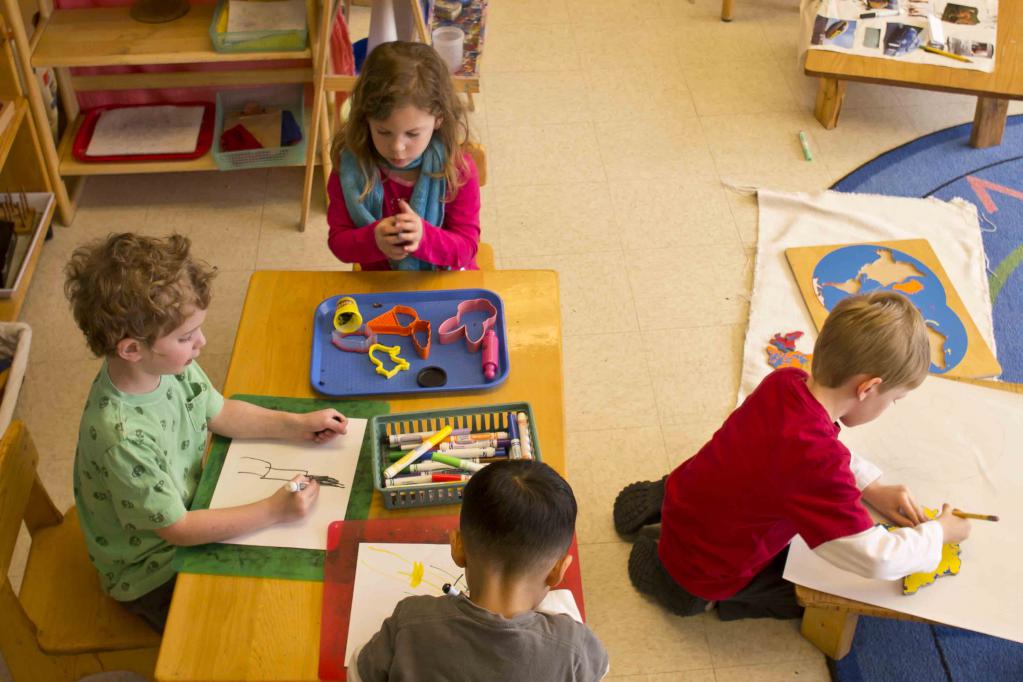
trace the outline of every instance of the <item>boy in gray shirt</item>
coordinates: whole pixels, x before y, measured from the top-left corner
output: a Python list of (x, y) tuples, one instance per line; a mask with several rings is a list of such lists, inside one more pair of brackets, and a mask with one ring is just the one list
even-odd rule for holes
[(459, 529), (450, 533), (452, 559), (464, 570), (469, 592), (436, 597), (414, 596), (401, 601), (376, 635), (361, 649), (354, 652), (348, 667), (348, 681), (367, 682), (410, 680), (491, 680), (597, 681), (608, 672), (608, 655), (590, 628), (564, 614), (553, 614), (536, 610), (550, 590), (561, 582), (573, 558), (567, 553), (573, 537), (577, 506), (570, 485), (549, 466), (526, 459), (491, 464), (471, 478), (464, 490)]

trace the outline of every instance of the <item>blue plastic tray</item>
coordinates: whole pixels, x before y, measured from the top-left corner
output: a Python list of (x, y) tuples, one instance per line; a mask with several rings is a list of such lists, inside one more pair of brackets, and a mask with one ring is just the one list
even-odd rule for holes
[[(510, 366), (507, 342), (506, 321), (502, 299), (495, 293), (484, 289), (457, 289), (451, 290), (376, 293), (370, 294), (340, 294), (322, 301), (315, 310), (310, 374), (311, 384), (317, 392), (331, 396), (358, 396), (484, 390), (497, 386), (507, 378)], [(399, 304), (415, 308), (420, 318), (431, 321), (431, 350), (428, 360), (423, 360), (416, 353), (408, 336), (384, 335), (378, 337), (378, 342), (389, 346), (400, 345), (402, 350), (400, 356), (411, 364), (411, 369), (399, 372), (391, 380), (377, 374), (366, 354), (341, 351), (332, 344), (333, 319), (338, 299), (344, 295), (350, 295), (357, 301), (363, 320), (367, 322)], [(499, 343), (498, 372), (493, 381), (487, 382), (482, 375), (481, 352), (469, 353), (464, 340), (446, 345), (439, 344), (437, 329), (443, 321), (455, 315), (458, 302), (478, 298), (488, 299), (497, 308), (497, 321), (494, 327)], [(417, 373), (426, 366), (439, 366), (447, 372), (447, 385), (435, 388), (422, 388), (416, 382)], [(474, 339), (479, 337), (485, 313), (472, 313), (462, 317)], [(393, 366), (385, 353), (377, 352), (376, 357), (383, 359), (385, 368)]]

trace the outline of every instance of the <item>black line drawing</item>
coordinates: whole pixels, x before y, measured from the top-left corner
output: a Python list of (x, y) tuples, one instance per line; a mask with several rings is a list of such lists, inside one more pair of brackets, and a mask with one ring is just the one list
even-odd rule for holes
[(263, 464), (263, 471), (238, 471), (237, 473), (254, 475), (264, 480), (277, 480), (286, 482), (290, 481), (297, 475), (301, 475), (324, 486), (340, 488), (345, 488), (345, 485), (333, 477), (315, 474), (311, 474), (305, 469), (276, 468), (270, 461), (243, 455), (240, 459), (246, 459)]

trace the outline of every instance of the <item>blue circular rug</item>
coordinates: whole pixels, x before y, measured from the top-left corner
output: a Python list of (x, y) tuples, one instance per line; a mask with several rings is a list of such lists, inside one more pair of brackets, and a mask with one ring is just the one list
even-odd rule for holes
[(1003, 369), (1002, 380), (1023, 383), (1023, 266), (1023, 179), (1023, 114), (1009, 117), (1001, 146), (977, 150), (968, 145), (971, 124), (965, 124), (927, 135), (881, 155), (838, 181), (832, 188), (838, 191), (912, 197), (934, 197), (944, 200), (960, 197), (974, 203), (978, 209), (987, 259), (998, 357)]

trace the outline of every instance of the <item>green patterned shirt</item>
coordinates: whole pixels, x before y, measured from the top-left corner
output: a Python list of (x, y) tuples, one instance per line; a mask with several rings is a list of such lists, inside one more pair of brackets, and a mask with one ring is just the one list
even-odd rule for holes
[(164, 375), (156, 391), (139, 395), (122, 393), (111, 383), (105, 361), (91, 388), (81, 420), (75, 459), (73, 485), (79, 518), (91, 560), (99, 572), (104, 591), (121, 602), (136, 599), (170, 580), (174, 574), (171, 564), (175, 549), (153, 531), (179, 521), (190, 505), (201, 475), (201, 461), (207, 438), (207, 422), (218, 414), (225, 401), (196, 362), (189, 364), (181, 375)]

